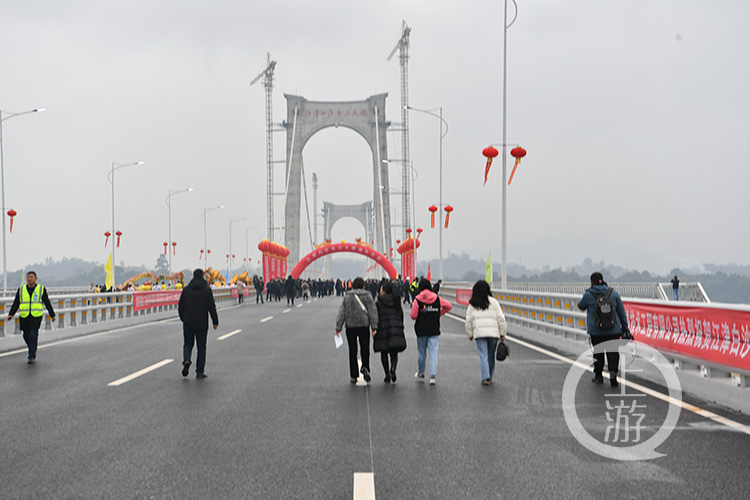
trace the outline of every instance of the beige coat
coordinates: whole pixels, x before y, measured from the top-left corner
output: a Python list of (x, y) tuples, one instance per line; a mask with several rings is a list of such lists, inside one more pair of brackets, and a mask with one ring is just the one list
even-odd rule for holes
[(469, 305), (466, 314), (465, 330), (470, 340), (477, 338), (505, 338), (507, 331), (507, 324), (503, 313), (501, 307), (495, 298), (489, 297), (490, 304), (488, 308), (484, 310), (474, 308), (472, 305)]

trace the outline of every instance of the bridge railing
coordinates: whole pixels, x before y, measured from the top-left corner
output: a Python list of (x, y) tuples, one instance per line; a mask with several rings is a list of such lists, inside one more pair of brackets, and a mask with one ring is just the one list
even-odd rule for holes
[[(91, 293), (84, 291), (58, 293), (53, 289), (49, 296), (56, 314), (56, 322), (52, 324), (51, 318), (45, 308), (41, 329), (45, 330), (69, 328), (103, 322), (112, 322), (128, 318), (177, 310), (177, 304), (157, 305), (136, 310), (133, 301), (134, 293), (152, 293), (156, 294), (160, 292), (133, 292)], [(7, 316), (15, 297), (2, 297), (0, 301), (0, 336), (20, 333), (20, 319), (18, 314), (9, 322)], [(215, 300), (218, 304), (236, 300), (236, 291), (234, 297), (231, 288), (218, 288), (213, 290)], [(253, 289), (250, 294), (255, 294)]]
[[(658, 350), (678, 369), (695, 372), (706, 378), (729, 378), (729, 384), (745, 387), (750, 370), (718, 362), (711, 358), (715, 351), (725, 354), (734, 353), (737, 360), (742, 353), (742, 362), (746, 366), (745, 356), (750, 360), (750, 327), (747, 323), (750, 307), (740, 305), (661, 300), (631, 296), (630, 291), (641, 293), (646, 289), (640, 285), (634, 286), (615, 284), (625, 302), (632, 332), (634, 328), (634, 319), (637, 315), (641, 337), (634, 331), (637, 340), (642, 340)], [(576, 308), (584, 289), (574, 293), (519, 290), (503, 290), (494, 287), (492, 291), (502, 307), (511, 331), (522, 331), (529, 340), (569, 350), (576, 345), (578, 350), (590, 342), (586, 329), (586, 313)], [(711, 321), (712, 329), (708, 334), (711, 344), (705, 355), (688, 355), (659, 347), (651, 340), (690, 335), (694, 335), (679, 317), (686, 311), (697, 311), (703, 315), (725, 315), (733, 317)], [(473, 283), (446, 283), (441, 289), (441, 295), (454, 304), (454, 312), (461, 317), (465, 315)], [(673, 311), (659, 317), (634, 312), (635, 306)], [(704, 330), (708, 327), (696, 320), (687, 322), (692, 328)], [(534, 284), (526, 284), (530, 288), (539, 286)]]

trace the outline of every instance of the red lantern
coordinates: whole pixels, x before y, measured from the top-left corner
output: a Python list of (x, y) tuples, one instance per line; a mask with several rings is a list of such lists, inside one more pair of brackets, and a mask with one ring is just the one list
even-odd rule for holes
[(111, 233), (108, 231), (104, 233), (105, 237), (106, 237), (105, 242), (105, 247), (107, 246), (109, 237), (111, 236)]
[(203, 259), (203, 255), (204, 251), (202, 248), (200, 251), (201, 256), (200, 254), (200, 258), (201, 260)]
[(421, 228), (417, 228), (417, 231), (416, 229), (418, 236), (417, 234), (417, 239), (419, 239), (419, 236), (420, 238), (422, 231), (423, 233), (423, 229)]
[(209, 250), (208, 248), (207, 253), (210, 254), (211, 252), (210, 248)]
[(487, 181), (489, 171), (493, 160), (499, 153), (497, 149), (491, 146), (489, 146), (482, 151), (482, 153), (487, 159), (485, 170), (485, 175), (484, 182), (485, 186)]
[(229, 263), (229, 259), (230, 255), (228, 254), (226, 254), (226, 260), (227, 258), (226, 262), (227, 264)]
[(517, 167), (520, 163), (522, 158), (528, 154), (526, 150), (519, 146), (512, 149), (510, 153), (516, 160), (511, 174), (508, 183), (509, 186), (511, 183)]
[(177, 254), (176, 253), (176, 248), (177, 244), (176, 242), (172, 242), (173, 250), (173, 255)]
[(164, 248), (164, 254), (167, 255), (167, 252), (168, 242), (164, 242), (163, 244)]
[(452, 206), (448, 205), (443, 209), (446, 211), (445, 228), (447, 229), (449, 225), (449, 220), (451, 212), (455, 209)]
[(117, 241), (116, 245), (119, 249), (120, 239), (123, 233), (120, 231), (118, 231), (115, 233), (117, 237)]
[(439, 208), (434, 205), (433, 205), (428, 208), (428, 209), (431, 213), (431, 228), (434, 228), (435, 226), (435, 214)]
[(10, 218), (10, 232), (12, 233), (14, 217), (18, 214), (17, 213), (15, 210), (11, 209), (7, 212), (7, 214)]

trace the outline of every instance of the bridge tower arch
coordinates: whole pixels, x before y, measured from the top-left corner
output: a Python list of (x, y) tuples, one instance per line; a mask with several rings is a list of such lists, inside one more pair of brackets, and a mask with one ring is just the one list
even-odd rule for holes
[[(284, 231), (283, 240), (285, 245), (289, 250), (289, 261), (297, 262), (300, 258), (301, 215), (302, 185), (302, 154), (305, 146), (312, 136), (328, 127), (344, 127), (354, 130), (366, 141), (372, 153), (373, 196), (371, 216), (376, 220), (371, 237), (375, 248), (381, 253), (385, 254), (391, 246), (388, 165), (382, 161), (387, 159), (387, 141), (386, 130), (389, 125), (385, 118), (385, 101), (387, 93), (371, 96), (361, 101), (328, 102), (324, 101), (309, 101), (304, 97), (286, 94), (287, 106), (287, 118), (284, 124), (287, 136), (286, 161), (286, 183), (283, 226)], [(364, 225), (367, 229), (371, 225), (365, 221)]]

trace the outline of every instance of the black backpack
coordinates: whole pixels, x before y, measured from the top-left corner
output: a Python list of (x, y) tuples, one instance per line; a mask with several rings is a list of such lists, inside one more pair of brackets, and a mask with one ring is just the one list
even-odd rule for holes
[(591, 293), (596, 300), (594, 306), (594, 318), (597, 328), (601, 330), (610, 330), (616, 327), (616, 316), (615, 305), (610, 297), (614, 288), (609, 288), (605, 294), (596, 294), (592, 292)]

